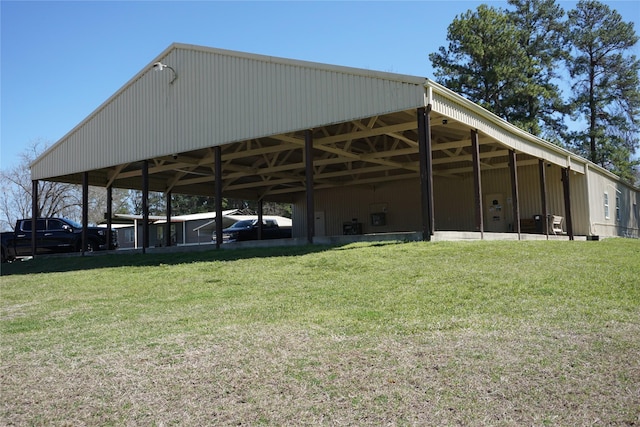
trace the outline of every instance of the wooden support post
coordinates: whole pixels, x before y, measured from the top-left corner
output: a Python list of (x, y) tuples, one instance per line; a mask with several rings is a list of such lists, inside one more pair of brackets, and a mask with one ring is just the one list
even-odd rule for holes
[(166, 216), (165, 239), (165, 245), (169, 248), (172, 244), (171, 230), (172, 212), (172, 192), (169, 190), (166, 194)]
[(572, 224), (571, 202), (570, 191), (570, 167), (562, 168), (562, 177), (564, 197), (565, 213), (566, 219), (565, 221), (567, 229), (567, 233), (570, 240), (574, 240), (574, 236)]
[(509, 150), (509, 166), (511, 177), (512, 194), (512, 198), (514, 229), (518, 234), (518, 238), (520, 241), (521, 235), (520, 216), (519, 203), (518, 180), (517, 171), (517, 167), (516, 152), (513, 150)]
[(472, 155), (473, 165), (474, 191), (475, 216), (476, 230), (480, 232), (482, 240), (484, 237), (484, 225), (482, 201), (481, 169), (480, 164), (479, 148), (478, 131), (474, 129), (475, 130), (471, 130)]
[(88, 171), (84, 171), (82, 175), (82, 224), (81, 241), (82, 249), (81, 247), (82, 256), (84, 256), (89, 243), (88, 240), (87, 230), (88, 226), (88, 183), (89, 175)]
[[(31, 230), (32, 231), (31, 238), (31, 255), (35, 258), (37, 251), (37, 219), (40, 215), (39, 211), (38, 200), (38, 180), (32, 180), (32, 207)], [(14, 230), (17, 232), (20, 230)]]
[(142, 250), (143, 254), (146, 253), (146, 250), (149, 246), (149, 209), (148, 205), (149, 185), (149, 181), (148, 160), (144, 160), (142, 163), (142, 213), (143, 217), (142, 232)]
[(542, 210), (543, 230), (548, 240), (549, 232), (549, 216), (547, 202), (547, 195), (546, 172), (546, 168), (544, 159), (539, 159), (539, 176), (540, 180), (541, 202)]
[(223, 228), (222, 207), (222, 160), (221, 147), (219, 146), (214, 147), (215, 159), (215, 202), (216, 218), (215, 222), (216, 228), (216, 248), (219, 249), (223, 242), (223, 237), (222, 233)]
[(313, 244), (313, 239), (315, 232), (314, 227), (315, 229), (314, 201), (313, 178), (313, 139), (311, 130), (305, 130), (305, 146), (304, 150), (306, 183), (306, 210), (307, 232), (307, 239), (309, 244)]
[(112, 213), (113, 197), (113, 189), (110, 184), (107, 188), (107, 199), (106, 204), (107, 202), (106, 208), (107, 210), (105, 214), (106, 218), (106, 223), (107, 231), (106, 229), (107, 250), (111, 249), (111, 243), (113, 239), (112, 221), (113, 211)]
[(422, 230), (423, 240), (430, 241), (434, 231), (434, 216), (432, 159), (431, 148), (431, 133), (430, 118), (431, 104), (424, 108), (422, 107), (417, 109), (419, 155), (420, 163), (421, 210), (422, 218)]

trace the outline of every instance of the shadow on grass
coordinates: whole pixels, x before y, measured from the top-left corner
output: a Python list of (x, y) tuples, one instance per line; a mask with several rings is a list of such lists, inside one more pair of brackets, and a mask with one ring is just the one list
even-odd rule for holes
[(137, 252), (119, 251), (107, 253), (96, 253), (83, 256), (79, 254), (66, 254), (55, 256), (40, 256), (33, 259), (2, 264), (0, 271), (1, 276), (59, 272), (79, 271), (104, 268), (139, 266), (173, 265), (199, 262), (230, 261), (245, 259), (290, 256), (297, 256), (321, 252), (335, 248), (334, 246), (316, 245), (303, 245), (266, 248), (244, 248), (219, 250), (215, 249), (201, 251), (157, 252), (144, 254)]

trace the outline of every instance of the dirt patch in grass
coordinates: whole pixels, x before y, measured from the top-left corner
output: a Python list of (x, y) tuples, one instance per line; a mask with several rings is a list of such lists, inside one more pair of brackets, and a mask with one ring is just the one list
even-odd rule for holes
[(407, 336), (337, 336), (321, 331), (277, 327), (257, 329), (230, 327), (212, 336), (174, 336), (103, 354), (70, 354), (67, 348), (44, 355), (35, 351), (22, 360), (4, 362), (0, 378), (2, 387), (2, 420), (9, 425), (387, 425), (637, 425), (640, 421), (640, 329), (637, 324), (611, 323), (600, 331), (545, 330), (524, 325), (505, 331), (480, 333), (472, 330), (436, 331)]

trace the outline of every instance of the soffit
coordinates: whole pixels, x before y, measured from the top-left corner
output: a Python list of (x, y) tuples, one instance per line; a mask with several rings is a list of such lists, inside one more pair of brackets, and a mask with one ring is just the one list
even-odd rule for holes
[[(405, 111), (323, 126), (312, 130), (313, 146), (314, 190), (349, 185), (381, 185), (386, 182), (419, 178), (419, 163), (416, 110)], [(223, 187), (224, 197), (291, 201), (305, 190), (304, 130), (221, 145)], [(215, 186), (215, 152), (213, 147), (155, 157), (149, 161), (149, 186), (152, 191), (205, 195), (213, 195)], [(468, 176), (472, 171), (470, 127), (445, 116), (431, 112), (433, 175), (460, 178)], [(141, 162), (131, 162), (89, 172), (90, 185), (105, 186), (111, 185), (117, 188), (142, 189)], [(481, 169), (508, 168), (508, 148), (490, 137), (479, 134)], [(525, 154), (518, 154), (518, 165), (538, 163), (536, 159)], [(71, 174), (59, 179), (68, 182), (81, 182), (81, 174)]]

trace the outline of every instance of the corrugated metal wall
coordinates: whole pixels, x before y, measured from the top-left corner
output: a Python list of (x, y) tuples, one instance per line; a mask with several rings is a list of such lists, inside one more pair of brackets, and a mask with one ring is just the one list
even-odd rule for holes
[[(520, 215), (521, 219), (530, 219), (537, 215), (542, 214), (542, 205), (539, 170), (537, 164), (528, 166), (518, 167), (518, 191)], [(508, 169), (482, 171), (483, 194), (499, 193), (504, 195), (506, 202), (505, 220), (513, 227), (513, 210), (511, 180)], [(587, 231), (588, 219), (587, 221), (585, 176), (577, 173), (571, 175), (570, 180), (571, 185), (572, 215), (574, 234), (584, 235)], [(546, 168), (547, 194), (547, 209), (549, 215), (557, 215), (566, 217), (564, 201), (564, 194), (561, 177), (561, 168), (552, 164)]]
[[(419, 183), (417, 179), (391, 182), (374, 186), (349, 186), (326, 190), (319, 190), (314, 192), (314, 206), (316, 212), (324, 212), (325, 222), (325, 235), (343, 235), (343, 223), (351, 223), (354, 218), (362, 223), (363, 233), (377, 233), (407, 231), (415, 231), (421, 228), (420, 215)], [(303, 194), (293, 205), (293, 237), (306, 237), (306, 200)], [(382, 226), (375, 226), (371, 224), (371, 213), (384, 212), (386, 216), (386, 224)]]
[(589, 235), (589, 196), (587, 186), (587, 175), (573, 172), (570, 173), (570, 189), (571, 205), (573, 228), (574, 235)]
[[(619, 236), (640, 238), (640, 193), (629, 187), (592, 168), (588, 169), (588, 178), (591, 230), (592, 234), (600, 236)], [(605, 194), (607, 194), (608, 210), (608, 217), (605, 211)]]
[[(434, 111), (466, 124), (519, 152), (528, 154), (537, 158), (544, 158), (548, 161), (563, 167), (571, 166), (574, 171), (584, 174), (586, 161), (579, 161), (576, 156), (562, 150), (545, 141), (534, 137), (495, 117), (500, 124), (494, 123), (480, 116), (479, 111), (483, 112), (485, 116), (493, 116), (487, 111), (482, 109), (478, 106), (469, 102), (469, 106), (465, 106), (453, 100), (450, 94), (440, 94), (437, 89), (432, 92), (431, 100)], [(573, 156), (573, 163), (568, 159)], [(465, 102), (461, 97), (460, 102)], [(506, 130), (507, 126), (512, 130)], [(527, 135), (526, 139), (523, 135)]]
[(424, 85), (416, 81), (385, 78), (384, 73), (358, 74), (351, 69), (286, 60), (277, 60), (267, 57), (185, 46), (172, 49), (161, 60), (176, 70), (178, 76), (173, 84), (169, 84), (173, 74), (168, 68), (161, 72), (144, 70), (50, 150), (32, 166), (33, 179), (53, 177), (238, 141), (304, 129), (418, 107), (424, 104)]
[(434, 204), (435, 228), (439, 231), (475, 231), (475, 212), (473, 186), (473, 182), (470, 173), (463, 178), (455, 177), (448, 178), (446, 177), (434, 177)]
[[(363, 233), (417, 231), (421, 229), (420, 193), (419, 179), (392, 182), (374, 187), (347, 187), (315, 191), (315, 211), (324, 212), (326, 235), (341, 235), (343, 223), (350, 222), (354, 218), (363, 223)], [(434, 177), (435, 228), (439, 231), (475, 231), (475, 213), (472, 175), (461, 177)], [(538, 166), (518, 166), (519, 199), (521, 219), (531, 219), (536, 215), (543, 214)], [(510, 169), (482, 170), (483, 205), (488, 194), (501, 194), (503, 198), (504, 231), (513, 230), (513, 211)], [(576, 235), (588, 235), (588, 220), (586, 176), (578, 174), (571, 174), (571, 191), (573, 227)], [(561, 168), (554, 165), (547, 167), (547, 196), (548, 214), (566, 216), (564, 205), (564, 194), (561, 178)], [(295, 237), (306, 236), (306, 198), (302, 196), (293, 204), (293, 232)], [(386, 213), (387, 223), (384, 227), (371, 226), (370, 214), (384, 208)], [(490, 231), (491, 227), (485, 214), (485, 230)]]

